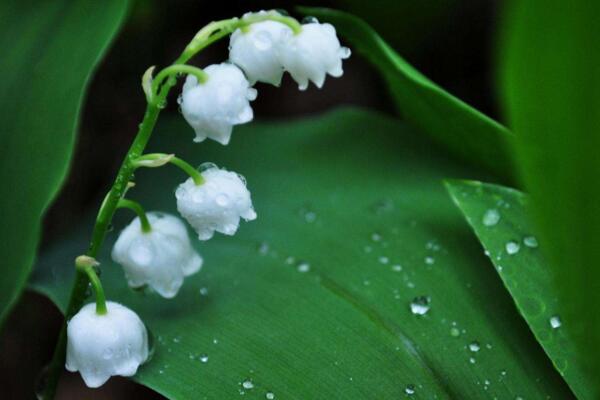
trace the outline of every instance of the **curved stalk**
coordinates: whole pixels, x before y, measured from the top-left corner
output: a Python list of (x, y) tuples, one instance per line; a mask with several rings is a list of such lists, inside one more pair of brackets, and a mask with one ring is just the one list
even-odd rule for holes
[(119, 208), (126, 208), (131, 210), (135, 212), (139, 218), (141, 223), (141, 228), (143, 233), (149, 233), (152, 229), (151, 225), (143, 208), (139, 203), (132, 200), (126, 199), (120, 199), (117, 206)]

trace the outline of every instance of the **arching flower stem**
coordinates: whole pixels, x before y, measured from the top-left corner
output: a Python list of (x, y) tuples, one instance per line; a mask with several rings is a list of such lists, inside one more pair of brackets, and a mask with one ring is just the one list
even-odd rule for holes
[(94, 290), (96, 298), (96, 313), (100, 315), (105, 315), (107, 312), (106, 299), (100, 279), (96, 273), (95, 268), (100, 265), (94, 258), (83, 255), (76, 258), (75, 262), (76, 270), (86, 274)]
[(184, 160), (177, 157), (172, 154), (158, 153), (152, 153), (148, 154), (145, 154), (133, 162), (136, 167), (158, 167), (170, 163), (182, 170), (193, 179), (196, 185), (201, 185), (204, 183), (204, 179), (199, 171), (187, 162)]
[(140, 203), (127, 199), (120, 199), (118, 203), (118, 208), (126, 208), (131, 210), (135, 212), (140, 219), (142, 232), (146, 233), (151, 232), (152, 228), (150, 223), (143, 208)]

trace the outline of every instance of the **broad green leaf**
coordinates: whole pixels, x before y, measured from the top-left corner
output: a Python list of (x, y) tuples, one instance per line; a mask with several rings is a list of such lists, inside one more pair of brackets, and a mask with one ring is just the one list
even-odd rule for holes
[(0, 47), (3, 51), (0, 61), (0, 110), (2, 153), (0, 160), (0, 207), (2, 219), (0, 226), (0, 252), (2, 259), (0, 266), (0, 322), (4, 319), (24, 286), (34, 261), (42, 215), (58, 190), (66, 174), (75, 138), (80, 106), (90, 74), (101, 58), (124, 18), (127, 2), (115, 0), (98, 2), (65, 0), (56, 1), (4, 0), (0, 5)]
[[(235, 398), (244, 391), (247, 398), (262, 399), (271, 390), (277, 398), (320, 399), (402, 399), (407, 385), (415, 385), (415, 398), (524, 398), (529, 399), (568, 398), (572, 395), (531, 334), (471, 232), (445, 192), (441, 177), (465, 175), (465, 168), (432, 149), (428, 141), (392, 118), (357, 110), (347, 110), (293, 123), (254, 123), (236, 129), (231, 145), (224, 147), (214, 143), (192, 145), (192, 130), (178, 117), (159, 128), (157, 151), (173, 152), (193, 162), (211, 161), (245, 175), (259, 216), (255, 222), (245, 223), (234, 237), (219, 236), (197, 245), (206, 260), (202, 272), (188, 279), (176, 299), (165, 300), (153, 295), (132, 292), (127, 288), (121, 268), (110, 261), (110, 246), (117, 233), (112, 233), (100, 258), (107, 295), (137, 310), (157, 337), (156, 355), (134, 379), (173, 399)], [(41, 260), (32, 287), (48, 295), (64, 310), (72, 275), (72, 258), (85, 248), (90, 225), (88, 220), (70, 239), (56, 244)], [(142, 201), (148, 209), (175, 210), (174, 187), (185, 178), (175, 169), (139, 171), (137, 184), (129, 197)], [(430, 296), (430, 310), (422, 316), (412, 314), (410, 302), (418, 296)], [(121, 229), (131, 217), (120, 214), (115, 226)], [(254, 388), (246, 390), (239, 384), (249, 378)]]
[(518, 137), (516, 148), (520, 173), (532, 198), (533, 211), (539, 226), (561, 295), (560, 307), (566, 328), (575, 340), (592, 377), (597, 378), (600, 373), (600, 314), (596, 310), (600, 309), (600, 188), (597, 182), (600, 175), (600, 158), (597, 153), (600, 146), (600, 46), (598, 46), (600, 5), (599, 1), (577, 0), (566, 3), (556, 1), (528, 0), (515, 3), (507, 14), (502, 56), (502, 73), (505, 105), (509, 119)]
[(521, 314), (526, 320), (537, 339), (579, 399), (593, 399), (594, 381), (588, 378), (585, 374), (573, 341), (569, 340), (562, 324), (557, 293), (553, 280), (553, 273), (542, 254), (546, 246), (540, 246), (535, 230), (529, 220), (529, 198), (521, 192), (501, 186), (472, 181), (449, 181), (447, 187), (454, 201), (466, 218), (484, 247), (486, 252), (513, 298)]
[(424, 76), (401, 57), (364, 21), (350, 14), (335, 10), (323, 8), (311, 8), (301, 7), (300, 11), (307, 15), (313, 15), (324, 21), (332, 23), (354, 51), (366, 57), (379, 71), (385, 79), (394, 100), (403, 118), (423, 132), (427, 133), (438, 143), (444, 146), (456, 155), (483, 167), (505, 181), (513, 181), (510, 145), (514, 137), (505, 127), (448, 93)]

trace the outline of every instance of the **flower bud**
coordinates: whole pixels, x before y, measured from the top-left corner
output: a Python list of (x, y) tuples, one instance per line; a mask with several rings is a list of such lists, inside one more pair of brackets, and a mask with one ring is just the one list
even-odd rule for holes
[(297, 34), (286, 33), (285, 38), (283, 38), (279, 50), (279, 59), (285, 69), (290, 72), (291, 76), (298, 84), (300, 90), (306, 90), (310, 79), (317, 87), (321, 88), (325, 80), (326, 74), (339, 78), (343, 74), (342, 61), (350, 56), (350, 49), (341, 46), (336, 34), (335, 28), (331, 24), (314, 22), (313, 23), (303, 24), (301, 32)]
[(174, 298), (183, 283), (184, 277), (197, 272), (201, 267), (203, 262), (202, 258), (192, 247), (186, 227), (180, 219), (172, 215), (151, 212), (146, 215), (152, 227), (151, 232), (143, 232), (140, 219), (136, 218), (121, 232), (112, 250), (112, 256), (113, 260), (123, 266), (129, 286), (135, 288), (148, 285), (160, 295), (166, 298)]
[(291, 34), (291, 29), (283, 23), (268, 20), (247, 26), (247, 32), (238, 29), (231, 35), (230, 42), (230, 60), (241, 68), (245, 73), (250, 83), (253, 84), (258, 81), (279, 86), (284, 70), (278, 58), (278, 52), (281, 40), (285, 33)]
[(107, 302), (107, 313), (102, 315), (96, 313), (94, 303), (87, 304), (68, 322), (67, 337), (66, 369), (72, 372), (79, 371), (87, 387), (95, 388), (101, 386), (112, 376), (134, 376), (139, 366), (147, 360), (149, 351), (147, 330), (137, 314), (122, 305), (112, 302)]
[(253, 119), (253, 111), (248, 102), (256, 98), (257, 92), (250, 85), (243, 73), (237, 66), (227, 63), (211, 65), (204, 70), (208, 76), (207, 82), (200, 84), (195, 76), (188, 75), (179, 100), (184, 118), (196, 132), (195, 142), (203, 142), (207, 137), (225, 145), (229, 143), (233, 125), (247, 123)]
[(207, 240), (211, 238), (215, 231), (228, 235), (232, 235), (238, 230), (240, 217), (247, 221), (256, 219), (256, 214), (253, 208), (250, 193), (246, 187), (245, 181), (238, 174), (214, 167), (201, 172), (205, 182), (197, 186), (190, 177), (176, 189), (177, 208), (180, 213), (194, 228), (198, 234), (200, 240)]

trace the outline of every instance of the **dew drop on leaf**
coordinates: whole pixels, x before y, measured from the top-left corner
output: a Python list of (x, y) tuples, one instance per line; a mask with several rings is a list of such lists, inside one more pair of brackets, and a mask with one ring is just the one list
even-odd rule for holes
[(559, 316), (557, 315), (553, 315), (549, 320), (550, 325), (552, 329), (557, 329), (561, 327), (562, 323), (562, 322)]
[(415, 386), (411, 384), (408, 384), (405, 388), (405, 390), (404, 390), (407, 395), (412, 396), (415, 392)]
[(430, 309), (430, 298), (427, 296), (418, 296), (413, 299), (410, 304), (410, 309), (413, 315), (423, 315), (427, 313)]
[(489, 227), (494, 226), (498, 223), (500, 219), (500, 215), (498, 211), (495, 209), (488, 209), (484, 214), (482, 220), (482, 222), (484, 225)]
[(245, 389), (250, 389), (254, 388), (254, 385), (251, 380), (247, 379), (242, 382), (242, 387)]
[(525, 246), (532, 248), (537, 248), (538, 246), (538, 242), (536, 237), (534, 236), (528, 236), (523, 239), (523, 244), (524, 242)]
[(468, 346), (468, 347), (471, 352), (477, 352), (480, 350), (480, 346), (479, 342), (475, 341), (472, 341)]
[(513, 241), (510, 241), (506, 243), (505, 247), (506, 251), (509, 255), (513, 255), (519, 252), (520, 248), (520, 246), (517, 242)]

